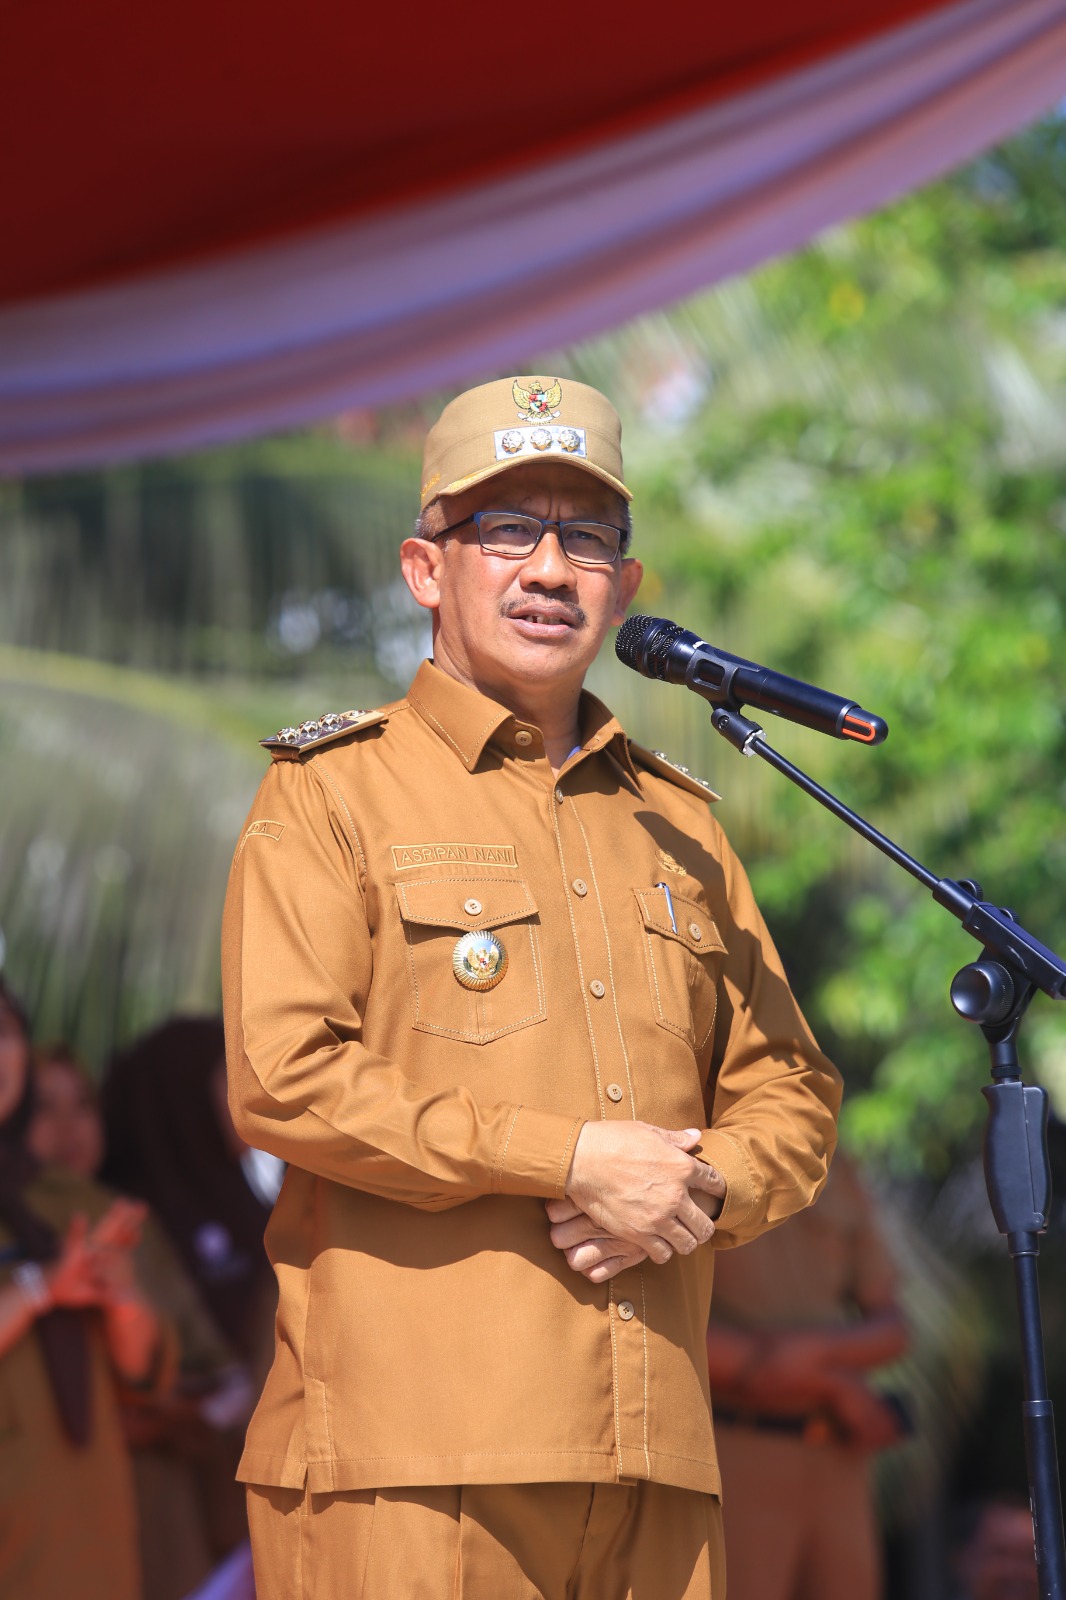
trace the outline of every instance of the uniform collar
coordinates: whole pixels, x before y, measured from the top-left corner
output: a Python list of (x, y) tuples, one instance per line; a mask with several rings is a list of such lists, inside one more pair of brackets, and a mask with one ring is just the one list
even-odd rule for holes
[[(468, 770), (473, 771), (491, 739), (516, 718), (506, 707), (453, 678), (428, 660), (421, 664), (408, 692), (407, 700), (437, 734), (453, 748)], [(628, 748), (629, 742), (620, 724), (607, 707), (588, 691), (582, 691), (579, 713), (582, 753), (590, 754), (606, 749), (618, 761), (627, 777), (639, 788), (639, 778)]]
[(598, 698), (586, 690), (582, 692), (579, 713), (582, 751), (589, 754), (604, 750), (621, 766), (625, 778), (640, 792), (639, 776), (629, 751), (629, 740), (617, 718)]
[(512, 719), (512, 713), (505, 707), (440, 670), (430, 659), (421, 664), (407, 694), (408, 701), (438, 735), (453, 748), (468, 770), (473, 770), (492, 736), (502, 725)]

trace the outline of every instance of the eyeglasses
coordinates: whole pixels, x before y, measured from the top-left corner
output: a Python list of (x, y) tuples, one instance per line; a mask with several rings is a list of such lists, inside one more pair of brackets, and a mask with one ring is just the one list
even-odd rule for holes
[(612, 565), (620, 551), (624, 531), (611, 525), (581, 520), (551, 521), (505, 511), (482, 510), (432, 535), (432, 543), (472, 522), (475, 526), (482, 551), (519, 560), (532, 555), (548, 528), (556, 528), (564, 554), (575, 565), (591, 567)]

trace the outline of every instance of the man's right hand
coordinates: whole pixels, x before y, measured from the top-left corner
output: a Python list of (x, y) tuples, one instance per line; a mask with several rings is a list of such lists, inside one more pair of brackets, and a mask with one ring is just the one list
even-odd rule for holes
[(688, 1153), (699, 1145), (700, 1130), (666, 1130), (641, 1122), (589, 1122), (584, 1125), (576, 1143), (565, 1194), (582, 1215), (557, 1223), (551, 1230), (552, 1242), (564, 1251), (589, 1239), (589, 1219), (605, 1239), (622, 1241), (662, 1265), (676, 1252), (686, 1255), (713, 1235), (714, 1223), (689, 1190), (718, 1204), (725, 1195), (725, 1181), (712, 1167)]

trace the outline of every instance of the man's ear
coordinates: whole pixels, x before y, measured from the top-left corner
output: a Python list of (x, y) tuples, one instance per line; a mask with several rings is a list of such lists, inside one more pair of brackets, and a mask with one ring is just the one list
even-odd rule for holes
[(401, 570), (405, 581), (416, 602), (421, 606), (435, 612), (440, 606), (440, 576), (445, 554), (438, 545), (422, 538), (410, 537), (402, 542), (399, 553)]
[(612, 620), (612, 625), (619, 625), (625, 618), (627, 610), (638, 590), (643, 577), (643, 565), (637, 558), (624, 558), (621, 565), (619, 591), (615, 610)]

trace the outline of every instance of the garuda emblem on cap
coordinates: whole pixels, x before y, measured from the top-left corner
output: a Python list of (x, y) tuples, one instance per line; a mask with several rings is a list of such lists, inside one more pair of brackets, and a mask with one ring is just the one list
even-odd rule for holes
[(521, 418), (530, 421), (552, 420), (558, 417), (562, 396), (562, 384), (557, 378), (546, 380), (542, 378), (533, 380), (526, 386), (516, 377), (513, 386), (512, 393)]

